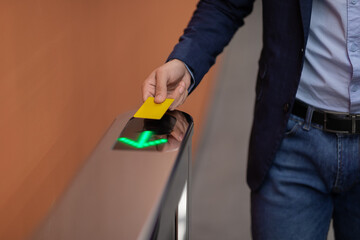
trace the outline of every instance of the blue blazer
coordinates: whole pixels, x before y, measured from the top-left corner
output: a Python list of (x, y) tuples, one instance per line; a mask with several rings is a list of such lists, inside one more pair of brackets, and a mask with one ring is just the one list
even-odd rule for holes
[[(247, 182), (252, 190), (258, 189), (263, 181), (271, 165), (275, 154), (283, 138), (288, 118), (293, 105), (303, 66), (305, 49), (308, 36), (311, 14), (312, 0), (263, 0), (263, 47), (260, 58), (256, 87), (256, 96), (254, 114), (254, 118), (250, 140), (248, 157)], [(186, 63), (193, 72), (196, 86), (214, 63), (217, 56), (229, 42), (238, 28), (244, 24), (243, 20), (252, 10), (254, 0), (200, 0), (189, 24), (168, 59), (179, 59)]]

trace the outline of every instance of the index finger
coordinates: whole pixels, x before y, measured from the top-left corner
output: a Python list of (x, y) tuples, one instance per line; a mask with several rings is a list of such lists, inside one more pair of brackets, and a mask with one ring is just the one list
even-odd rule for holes
[(167, 90), (168, 74), (165, 73), (159, 70), (159, 71), (156, 72), (156, 77), (155, 75), (156, 80), (155, 93), (155, 103), (160, 103), (164, 102), (167, 96)]
[(143, 102), (145, 102), (148, 97), (155, 97), (155, 89), (156, 83), (155, 76), (155, 72), (152, 72), (148, 77), (143, 83), (142, 86), (142, 90)]

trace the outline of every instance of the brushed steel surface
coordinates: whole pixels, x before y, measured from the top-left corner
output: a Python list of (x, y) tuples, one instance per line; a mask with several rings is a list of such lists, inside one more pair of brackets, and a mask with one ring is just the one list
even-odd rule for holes
[[(184, 142), (180, 142), (176, 148), (173, 140), (172, 147), (168, 148), (161, 152), (151, 151), (121, 150), (112, 150), (113, 146), (126, 124), (134, 112), (130, 112), (117, 117), (84, 165), (65, 192), (59, 199), (49, 214), (30, 239), (42, 240), (103, 239), (136, 239), (140, 236), (147, 236), (152, 230), (159, 212), (161, 199), (167, 194), (169, 181), (176, 172), (177, 161), (179, 153), (184, 149)], [(183, 141), (191, 141), (192, 121), (187, 122), (192, 117), (180, 119), (177, 115), (177, 124), (181, 124), (181, 130), (185, 126), (185, 136)]]

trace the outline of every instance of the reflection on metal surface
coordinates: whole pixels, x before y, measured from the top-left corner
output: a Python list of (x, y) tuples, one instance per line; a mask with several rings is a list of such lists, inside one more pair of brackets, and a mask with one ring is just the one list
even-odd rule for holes
[(177, 221), (177, 239), (180, 240), (186, 240), (187, 224), (187, 183), (186, 181), (178, 206)]

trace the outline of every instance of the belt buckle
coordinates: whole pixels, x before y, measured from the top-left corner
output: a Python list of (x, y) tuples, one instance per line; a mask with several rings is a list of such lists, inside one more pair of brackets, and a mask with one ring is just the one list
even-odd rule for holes
[(350, 134), (355, 134), (357, 129), (356, 128), (356, 120), (360, 120), (360, 115), (354, 114), (349, 114), (345, 117), (349, 118), (349, 121), (351, 118), (351, 124), (352, 128), (351, 131), (347, 131), (335, 130), (329, 129), (327, 128), (328, 114), (335, 114), (332, 112), (324, 111), (324, 119), (323, 130), (327, 132), (335, 133)]
[(356, 127), (356, 121), (359, 120), (360, 120), (360, 115), (358, 114), (351, 114), (353, 115), (349, 115), (351, 116), (352, 124), (352, 131), (351, 133), (353, 134), (357, 133), (357, 130), (359, 134), (360, 132)]
[(328, 129), (327, 126), (328, 116), (326, 115), (331, 114), (333, 113), (325, 111), (324, 112), (324, 119), (323, 130), (326, 132), (335, 133), (339, 133), (339, 131)]

